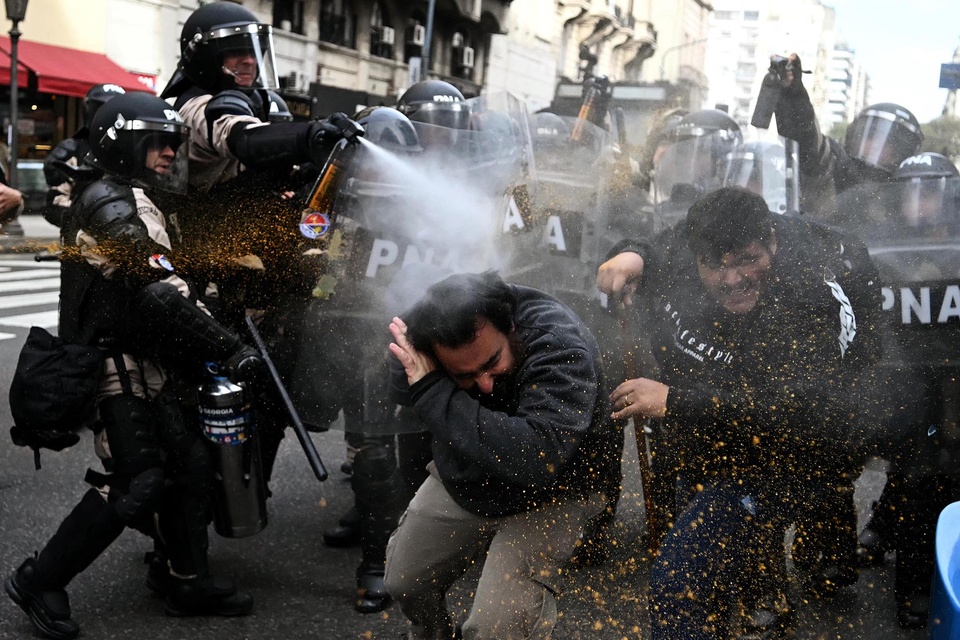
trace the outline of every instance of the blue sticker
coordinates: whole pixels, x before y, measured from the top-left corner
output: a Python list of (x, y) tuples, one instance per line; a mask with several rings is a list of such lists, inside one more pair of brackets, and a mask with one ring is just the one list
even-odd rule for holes
[(301, 234), (308, 238), (315, 239), (323, 236), (329, 231), (331, 224), (328, 216), (320, 212), (310, 211), (304, 215), (300, 223), (300, 230)]

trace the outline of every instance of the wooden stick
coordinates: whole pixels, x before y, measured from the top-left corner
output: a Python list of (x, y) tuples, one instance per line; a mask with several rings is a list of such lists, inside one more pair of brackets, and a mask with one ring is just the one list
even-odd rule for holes
[[(643, 425), (644, 421), (633, 419), (641, 480), (641, 487), (643, 491), (647, 530), (647, 547), (651, 558), (657, 554), (664, 531), (664, 525), (658, 517), (658, 511), (653, 498), (653, 483), (652, 456), (649, 438)], [(639, 377), (633, 346), (634, 338), (631, 330), (627, 306), (621, 301), (617, 306), (617, 312), (621, 333), (622, 340), (626, 349), (624, 357), (627, 379), (634, 379)]]

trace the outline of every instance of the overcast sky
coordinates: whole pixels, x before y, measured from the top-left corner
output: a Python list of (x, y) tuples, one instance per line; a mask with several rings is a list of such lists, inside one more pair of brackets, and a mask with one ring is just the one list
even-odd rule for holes
[(869, 74), (872, 87), (871, 102), (897, 102), (911, 110), (922, 123), (940, 116), (948, 91), (938, 88), (941, 63), (951, 62), (953, 54), (960, 42), (960, 0), (823, 0), (824, 5), (835, 7), (837, 29), (852, 47)]

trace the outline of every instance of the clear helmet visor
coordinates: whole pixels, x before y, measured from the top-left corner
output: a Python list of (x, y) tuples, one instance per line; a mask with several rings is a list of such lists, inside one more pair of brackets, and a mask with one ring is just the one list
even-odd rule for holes
[(272, 36), (272, 26), (254, 23), (233, 27), (226, 27), (210, 31), (203, 36), (206, 46), (216, 47), (223, 74), (232, 77), (236, 87), (258, 89), (279, 89), (279, 84), (276, 69)]
[(799, 196), (798, 147), (796, 142), (776, 135), (768, 131), (751, 129), (746, 132), (743, 142), (726, 155), (724, 166), (723, 186), (737, 186), (745, 188), (763, 197), (770, 211), (778, 214), (799, 212)]
[(405, 107), (402, 111), (411, 121), (444, 128), (458, 130), (466, 130), (470, 128), (471, 113), (468, 105), (460, 101), (436, 101), (412, 104)]
[(157, 189), (180, 194), (186, 193), (188, 185), (189, 141), (186, 127), (176, 131), (144, 131), (138, 144), (138, 150), (143, 158), (143, 171), (133, 180), (137, 185), (147, 189)]
[(929, 178), (915, 178), (900, 182), (900, 214), (902, 222), (909, 228), (921, 231), (927, 229), (948, 224), (954, 227), (957, 219), (956, 201), (960, 179), (956, 177), (933, 177)]
[(682, 201), (691, 203), (703, 194), (721, 186), (723, 181), (727, 154), (735, 147), (739, 140), (739, 135), (726, 130), (721, 130), (673, 140), (663, 150), (654, 168), (655, 201), (659, 204)]
[(913, 131), (911, 126), (900, 121), (892, 114), (880, 110), (860, 116), (851, 124), (847, 136), (846, 149), (849, 154), (871, 165), (891, 172), (895, 170), (903, 160), (916, 153), (921, 140), (918, 132)]

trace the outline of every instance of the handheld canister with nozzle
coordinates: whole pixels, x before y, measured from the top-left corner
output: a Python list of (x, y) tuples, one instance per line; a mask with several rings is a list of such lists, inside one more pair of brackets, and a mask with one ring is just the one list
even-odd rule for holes
[(306, 202), (300, 221), (300, 233), (308, 238), (315, 240), (329, 235), (335, 226), (335, 207), (338, 195), (349, 172), (349, 168), (358, 149), (358, 135), (351, 138), (345, 137), (338, 141), (325, 163)]
[(602, 126), (610, 95), (610, 89), (609, 79), (605, 76), (596, 76), (585, 83), (585, 88), (583, 100), (578, 116), (570, 137), (573, 142), (580, 142), (583, 137), (586, 123), (591, 123)]
[(767, 73), (763, 79), (755, 108), (751, 120), (751, 125), (757, 128), (765, 129), (769, 128), (778, 101), (780, 97), (781, 89), (787, 71), (792, 71), (792, 66), (788, 58), (776, 55), (771, 57), (771, 62)]

